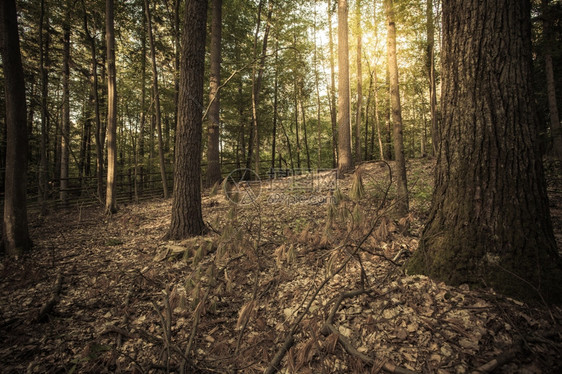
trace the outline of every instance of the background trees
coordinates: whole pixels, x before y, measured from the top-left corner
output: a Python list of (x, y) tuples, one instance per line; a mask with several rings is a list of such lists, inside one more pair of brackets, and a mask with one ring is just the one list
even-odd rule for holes
[[(365, 1), (282, 1), (222, 0), (221, 64), (218, 68), (216, 52), (206, 56), (205, 67), (215, 66), (204, 75), (203, 113), (209, 108), (203, 131), (202, 151), (210, 155), (202, 163), (202, 180), (216, 181), (238, 167), (248, 166), (266, 176), (269, 167), (327, 168), (349, 163), (352, 159), (351, 148), (365, 159), (398, 159), (391, 117), (391, 87), (399, 88), (404, 159), (423, 156), (438, 143), (439, 111), (436, 107), (441, 91), (441, 16), (440, 2), (424, 0), (396, 1), (392, 7), (396, 32), (396, 80), (387, 59), (387, 16), (383, 0)], [(79, 201), (106, 200), (109, 164), (116, 170), (113, 182), (115, 202), (165, 195), (165, 184), (171, 185), (177, 149), (175, 145), (179, 86), (179, 20), (185, 11), (178, 0), (155, 0), (147, 7), (144, 0), (117, 2), (114, 8), (116, 83), (120, 95), (112, 97), (106, 81), (113, 76), (108, 64), (112, 59), (106, 48), (105, 0), (80, 0), (69, 7), (66, 2), (18, 0), (21, 27), (26, 30), (21, 39), (28, 108), (26, 123), (30, 135), (28, 200), (30, 204), (41, 203), (45, 211), (65, 200), (71, 205)], [(556, 69), (560, 64), (560, 51), (556, 47), (561, 37), (558, 27), (562, 13), (557, 2), (533, 1), (533, 47), (538, 106), (546, 119), (555, 113), (551, 92), (560, 91), (561, 81)], [(544, 150), (552, 155), (557, 132), (556, 120), (540, 122)], [(354, 19), (346, 26), (338, 25), (339, 2), (354, 10)], [(350, 108), (342, 132), (337, 129), (338, 115), (342, 121), (346, 110), (338, 109), (338, 100)], [(212, 96), (211, 87), (220, 87), (221, 98), (208, 107)], [(6, 164), (5, 142), (0, 142), (0, 167)], [(148, 80), (146, 61), (159, 69), (152, 72), (153, 84)], [(336, 61), (339, 47), (348, 53), (347, 59)], [(336, 36), (347, 31), (347, 48)], [(346, 74), (344, 65), (350, 55), (355, 58)], [(336, 82), (344, 82), (348, 75), (348, 87), (336, 88)], [(208, 34), (215, 28), (208, 13)], [(349, 157), (337, 149), (350, 147)], [(116, 109), (109, 121), (109, 103)]]

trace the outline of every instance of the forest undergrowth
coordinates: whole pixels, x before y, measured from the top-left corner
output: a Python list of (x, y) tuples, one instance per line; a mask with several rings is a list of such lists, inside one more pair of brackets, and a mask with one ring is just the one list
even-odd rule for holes
[[(398, 218), (392, 213), (396, 198), (390, 165), (382, 162), (365, 163), (343, 179), (331, 180), (331, 184), (309, 188), (307, 175), (253, 184), (241, 184), (240, 189), (223, 191), (219, 186), (204, 191), (203, 216), (210, 230), (208, 235), (183, 241), (163, 241), (170, 224), (171, 200), (157, 200), (120, 207), (118, 214), (104, 216), (102, 209), (77, 207), (30, 219), (35, 249), (18, 262), (4, 259), (0, 267), (0, 373), (92, 373), (115, 372), (148, 373), (166, 372), (183, 373), (389, 373), (562, 373), (562, 308), (555, 306), (529, 305), (502, 296), (487, 288), (451, 287), (422, 276), (405, 276), (402, 266), (416, 248), (431, 202), (433, 160), (409, 161), (410, 215)], [(559, 246), (562, 249), (562, 181), (556, 172), (549, 173), (550, 204)], [(330, 179), (329, 172), (318, 177)]]

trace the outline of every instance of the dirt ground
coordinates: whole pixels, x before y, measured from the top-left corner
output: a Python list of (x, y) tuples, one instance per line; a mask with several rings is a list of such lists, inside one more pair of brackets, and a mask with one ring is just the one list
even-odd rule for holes
[[(101, 209), (75, 207), (40, 217), (31, 215), (31, 234), (36, 248), (18, 261), (4, 259), (0, 266), (0, 373), (103, 373), (111, 372), (260, 373), (278, 370), (283, 373), (476, 373), (562, 373), (562, 311), (559, 307), (531, 306), (502, 296), (489, 289), (470, 290), (467, 286), (451, 287), (422, 276), (406, 276), (400, 267), (415, 249), (432, 198), (432, 160), (410, 160), (408, 167), (412, 213), (406, 217), (392, 217), (392, 204), (395, 194), (385, 162), (361, 165), (361, 178), (351, 175), (342, 180), (333, 180), (328, 172), (304, 176), (240, 185), (233, 189), (204, 192), (203, 213), (210, 233), (202, 237), (181, 241), (163, 240), (170, 223), (171, 200), (157, 200), (124, 206), (113, 216), (106, 216)], [(548, 179), (551, 209), (558, 242), (562, 249), (562, 177), (550, 167)]]

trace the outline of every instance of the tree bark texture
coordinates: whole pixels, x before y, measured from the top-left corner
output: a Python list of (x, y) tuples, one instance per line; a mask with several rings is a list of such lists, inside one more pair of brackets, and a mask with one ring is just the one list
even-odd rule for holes
[(105, 209), (107, 213), (113, 213), (117, 211), (116, 198), (115, 194), (116, 186), (117, 150), (116, 140), (117, 120), (117, 103), (116, 80), (115, 53), (114, 16), (114, 0), (106, 0), (106, 38), (107, 60), (108, 89), (107, 96), (108, 105), (107, 120), (107, 157), (108, 161), (107, 172), (106, 201)]
[(176, 136), (175, 155), (175, 169), (171, 224), (169, 234), (169, 239), (179, 239), (199, 235), (206, 231), (202, 217), (201, 204), (201, 156), (204, 65), (206, 30), (207, 0), (187, 0), (182, 38), (182, 50), (180, 66), (180, 88), (178, 108), (179, 120)]
[(348, 27), (348, 4), (347, 0), (338, 0), (338, 96), (338, 111), (337, 115), (338, 121), (338, 171), (343, 172), (350, 170), (353, 166), (353, 162), (351, 150), (350, 107), (349, 65)]
[(26, 106), (25, 87), (19, 40), (17, 14), (15, 0), (3, 0), (0, 5), (0, 45), (4, 74), (7, 138), (6, 154), (5, 187), (3, 226), (3, 242), (6, 253), (10, 256), (20, 256), (24, 250), (30, 249), (32, 244), (29, 236), (27, 214), (26, 196), (27, 186), (28, 138), (26, 118)]
[(423, 232), (419, 248), (408, 265), (409, 272), (420, 272), (451, 284), (475, 284), (490, 287), (509, 295), (525, 299), (538, 299), (540, 294), (547, 300), (558, 301), (562, 299), (562, 268), (553, 233), (537, 136), (537, 123), (531, 81), (530, 5), (528, 1), (497, 0), (486, 2), (475, 0), (456, 0), (443, 3), (443, 56), (442, 134), (437, 161), (435, 187), (429, 220)]
[(385, 0), (385, 6), (387, 17), (387, 29), (388, 35), (387, 40), (388, 44), (387, 51), (390, 82), (391, 115), (393, 126), (394, 153), (397, 170), (396, 176), (397, 192), (396, 213), (399, 215), (407, 215), (409, 208), (407, 182), (403, 140), (402, 119), (399, 86), (399, 77), (396, 50), (396, 30), (394, 18), (394, 9), (393, 0)]
[(207, 167), (206, 180), (207, 187), (213, 185), (221, 180), (220, 149), (219, 150), (220, 131), (220, 94), (219, 89), (221, 82), (220, 70), (221, 66), (222, 13), (222, 0), (213, 0), (211, 33), (210, 70), (210, 86), (209, 99), (211, 103), (209, 108), (208, 121)]

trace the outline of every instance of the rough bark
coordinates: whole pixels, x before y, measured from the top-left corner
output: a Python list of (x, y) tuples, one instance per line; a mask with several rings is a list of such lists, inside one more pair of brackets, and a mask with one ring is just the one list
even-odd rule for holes
[(339, 172), (345, 172), (349, 170), (353, 167), (353, 162), (351, 150), (350, 107), (349, 65), (348, 27), (348, 4), (347, 0), (338, 0), (338, 111), (337, 115), (338, 119), (338, 168)]
[(149, 39), (153, 78), (153, 92), (154, 98), (156, 127), (159, 152), (159, 164), (164, 198), (168, 198), (168, 188), (167, 183), (163, 141), (162, 132), (162, 123), (158, 79), (158, 75), (156, 61), (155, 43), (152, 28), (152, 24), (150, 8), (148, 0), (144, 0), (145, 6), (145, 11), (147, 22), (147, 28)]
[(515, 297), (538, 300), (541, 296), (550, 301), (562, 301), (562, 267), (553, 233), (538, 142), (537, 126), (531, 81), (530, 5), (528, 1), (497, 0), (486, 2), (475, 0), (456, 0), (443, 3), (443, 66), (442, 133), (437, 162), (435, 187), (429, 219), (422, 234), (419, 248), (408, 265), (409, 273), (420, 272), (452, 284), (469, 284), (485, 286)]
[(107, 64), (108, 86), (107, 99), (108, 103), (107, 118), (107, 159), (108, 163), (107, 170), (106, 202), (105, 207), (106, 213), (113, 213), (117, 211), (116, 199), (115, 195), (116, 185), (117, 151), (116, 139), (117, 121), (117, 103), (116, 80), (115, 53), (114, 16), (114, 0), (106, 0), (106, 42)]
[(385, 0), (385, 7), (387, 18), (387, 30), (388, 34), (387, 41), (388, 45), (387, 50), (390, 81), (390, 87), (391, 109), (393, 128), (394, 152), (397, 170), (396, 176), (397, 190), (397, 200), (395, 210), (398, 215), (405, 215), (409, 210), (405, 160), (404, 152), (401, 108), (399, 86), (399, 77), (396, 50), (396, 29), (394, 19), (394, 9), (393, 0)]
[(206, 28), (207, 0), (187, 0), (186, 5), (182, 37), (182, 49), (180, 65), (180, 86), (178, 116), (178, 124), (176, 136), (175, 157), (175, 169), (171, 224), (168, 236), (171, 239), (179, 239), (199, 235), (207, 231), (202, 218), (201, 203), (201, 157), (204, 67)]
[(206, 182), (208, 187), (213, 185), (221, 180), (221, 171), (219, 146), (220, 128), (220, 94), (219, 89), (221, 82), (221, 78), (220, 74), (221, 64), (222, 14), (222, 0), (213, 0), (211, 33), (210, 70), (210, 86), (209, 99), (211, 102), (208, 114), (208, 120), (207, 165)]
[(28, 139), (26, 117), (26, 108), (25, 87), (20, 48), (17, 15), (15, 0), (3, 0), (0, 5), (0, 50), (2, 58), (4, 78), (7, 138), (4, 201), (3, 232), (2, 237), (5, 251), (10, 256), (19, 256), (26, 250), (31, 248), (31, 240), (29, 236), (27, 215), (26, 194), (27, 187)]

